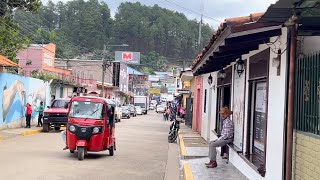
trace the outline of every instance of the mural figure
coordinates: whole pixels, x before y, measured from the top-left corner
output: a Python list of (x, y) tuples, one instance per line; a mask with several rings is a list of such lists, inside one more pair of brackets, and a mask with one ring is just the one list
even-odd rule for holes
[(30, 97), (31, 97), (32, 100), (31, 105), (34, 109), (38, 108), (37, 105), (38, 104), (41, 102), (44, 102), (45, 105), (46, 93), (46, 87), (44, 84), (43, 86), (35, 90), (27, 96)]
[[(5, 122), (6, 118), (7, 115), (13, 103), (16, 96), (17, 94), (20, 99), (21, 104), (22, 108), (23, 110), (23, 108), (26, 103), (26, 90), (24, 85), (21, 81), (17, 80), (10, 86), (12, 87), (7, 88), (6, 86), (4, 87), (2, 100), (3, 118), (3, 122)], [(23, 112), (21, 112), (21, 113), (23, 117)]]

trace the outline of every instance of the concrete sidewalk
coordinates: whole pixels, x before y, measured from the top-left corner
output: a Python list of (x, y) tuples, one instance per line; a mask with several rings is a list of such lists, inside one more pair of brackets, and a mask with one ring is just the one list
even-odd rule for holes
[(23, 136), (28, 135), (37, 134), (42, 132), (42, 127), (31, 126), (31, 128), (18, 128), (8, 129), (0, 130), (0, 141), (3, 140), (5, 140), (17, 137), (18, 136)]
[(209, 148), (206, 141), (197, 133), (193, 131), (188, 127), (183, 124), (182, 123), (179, 135), (179, 142), (181, 158), (180, 163), (182, 167), (184, 178), (186, 180), (210, 180), (214, 179), (216, 180), (220, 179), (227, 180), (247, 180), (247, 178), (229, 162), (227, 164), (227, 160), (221, 158), (218, 152), (217, 158), (218, 168), (207, 168), (204, 163), (209, 162), (208, 155)]

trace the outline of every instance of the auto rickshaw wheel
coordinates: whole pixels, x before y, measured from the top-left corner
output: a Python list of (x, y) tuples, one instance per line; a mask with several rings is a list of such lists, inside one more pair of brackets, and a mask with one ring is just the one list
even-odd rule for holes
[(75, 151), (74, 150), (70, 150), (70, 153), (74, 153)]
[(85, 150), (84, 147), (79, 147), (77, 148), (78, 154), (78, 160), (80, 160), (80, 161), (84, 159)]
[(109, 154), (110, 156), (114, 156), (114, 146), (112, 146), (107, 150), (109, 150)]

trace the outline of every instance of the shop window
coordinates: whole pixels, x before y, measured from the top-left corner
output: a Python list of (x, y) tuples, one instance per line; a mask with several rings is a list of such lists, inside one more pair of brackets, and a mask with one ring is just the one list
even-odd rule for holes
[(263, 177), (265, 174), (266, 150), (267, 126), (267, 113), (268, 91), (268, 62), (270, 53), (268, 49), (255, 55), (250, 58), (249, 66), (249, 93), (248, 120), (246, 125), (247, 129), (246, 150), (245, 155), (258, 170)]

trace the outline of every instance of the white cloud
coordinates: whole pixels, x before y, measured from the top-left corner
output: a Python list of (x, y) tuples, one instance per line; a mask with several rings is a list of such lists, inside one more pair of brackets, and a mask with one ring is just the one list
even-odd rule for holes
[[(155, 3), (162, 7), (172, 10), (178, 11), (183, 13), (190, 19), (195, 19), (199, 20), (201, 15), (194, 13), (190, 12), (171, 3), (179, 4), (178, 5), (190, 10), (200, 13), (202, 8), (201, 1), (204, 6), (203, 10), (204, 18), (203, 18), (205, 23), (208, 23), (215, 28), (221, 23), (212, 19), (216, 19), (222, 21), (226, 18), (242, 16), (246, 16), (252, 13), (259, 12), (265, 12), (269, 5), (276, 2), (278, 0), (138, 0), (143, 4), (153, 6)], [(123, 2), (137, 2), (137, 0), (104, 0), (108, 4), (111, 11), (112, 17), (116, 13), (118, 5)], [(42, 0), (43, 3), (45, 3), (49, 0)], [(69, 0), (60, 0), (61, 2), (65, 2)], [(59, 0), (52, 0), (56, 3), (56, 2), (60, 1)]]

